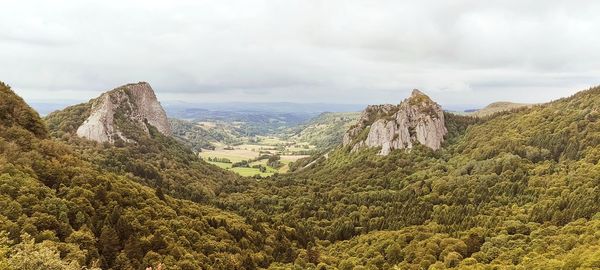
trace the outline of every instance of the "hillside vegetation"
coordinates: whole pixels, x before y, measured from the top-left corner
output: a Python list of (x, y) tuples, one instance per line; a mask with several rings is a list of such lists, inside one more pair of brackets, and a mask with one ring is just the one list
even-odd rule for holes
[[(434, 152), (424, 147), (418, 147), (410, 151), (394, 151), (387, 157), (375, 155), (379, 149), (369, 149), (351, 154), (347, 148), (339, 148), (311, 168), (297, 173), (255, 183), (244, 192), (220, 197), (224, 206), (245, 216), (272, 220), (287, 227), (288, 239), (294, 239), (303, 249), (294, 251), (282, 269), (289, 267), (303, 268), (321, 264), (342, 269), (392, 269), (439, 269), (457, 267), (467, 269), (481, 269), (487, 267), (526, 269), (592, 269), (600, 267), (600, 213), (600, 164), (600, 114), (600, 88), (595, 88), (545, 105), (497, 114), (484, 122), (467, 117), (451, 116), (446, 119), (449, 135), (442, 150)], [(312, 252), (320, 256), (307, 256)]]
[(535, 104), (516, 103), (510, 102), (494, 102), (483, 108), (468, 114), (469, 115), (475, 117), (484, 117), (492, 115), (497, 113), (509, 111), (518, 109), (526, 107), (531, 107), (535, 105)]
[(242, 135), (229, 128), (226, 126), (215, 123), (214, 126), (208, 126), (208, 124), (197, 123), (190, 121), (175, 119), (169, 119), (170, 124), (175, 138), (182, 143), (194, 151), (198, 152), (204, 149), (209, 149), (214, 150), (218, 144), (222, 144), (231, 145), (241, 143), (241, 139)]
[(417, 144), (409, 151), (396, 149), (386, 156), (377, 155), (380, 149), (367, 148), (351, 153), (349, 147), (339, 146), (304, 169), (259, 180), (241, 177), (209, 164), (175, 139), (164, 136), (149, 125), (149, 135), (133, 128), (126, 131), (138, 135), (135, 142), (113, 145), (80, 139), (72, 133), (88, 108), (83, 104), (47, 116), (46, 123), (4, 84), (0, 84), (0, 219), (0, 269), (75, 269), (99, 267), (103, 269), (143, 269), (161, 264), (163, 269), (473, 269), (598, 269), (600, 265), (600, 88), (594, 88), (551, 103), (498, 113), (482, 118), (444, 114), (448, 131), (441, 149), (436, 151)]
[[(77, 140), (64, 133), (62, 138), (71, 145), (48, 137), (45, 126), (37, 114), (32, 110), (4, 84), (0, 84), (0, 109), (2, 113), (0, 121), (0, 223), (0, 269), (81, 269), (81, 267), (109, 269), (137, 269), (164, 264), (166, 269), (251, 269), (258, 266), (267, 267), (276, 255), (277, 242), (269, 229), (253, 221), (246, 222), (245, 218), (209, 206), (173, 198), (165, 193), (173, 193), (180, 197), (195, 197), (187, 191), (194, 189), (203, 194), (207, 183), (183, 189), (185, 182), (175, 183), (180, 180), (197, 181), (196, 175), (206, 178), (219, 170), (198, 160), (189, 168), (177, 167), (192, 162), (184, 148), (179, 149), (174, 142), (160, 140), (153, 144), (139, 144), (139, 148), (120, 148)], [(155, 189), (154, 180), (164, 182)], [(159, 152), (170, 158), (166, 159), (157, 156)], [(180, 175), (188, 170), (189, 175)], [(222, 171), (221, 176), (230, 175)]]
[(341, 144), (343, 136), (346, 131), (357, 120), (360, 115), (360, 112), (352, 112), (334, 113), (326, 112), (328, 113), (323, 113), (307, 122), (307, 123), (296, 128), (292, 133), (291, 139), (300, 142), (308, 143), (315, 146), (321, 150), (329, 149)]

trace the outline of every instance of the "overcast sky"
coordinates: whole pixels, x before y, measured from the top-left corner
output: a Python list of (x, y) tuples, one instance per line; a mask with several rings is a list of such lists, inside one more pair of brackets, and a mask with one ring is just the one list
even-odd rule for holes
[(561, 97), (600, 83), (600, 1), (429, 1), (279, 0), (252, 1), (248, 0), (168, 1), (3, 0), (0, 19), (0, 80), (8, 83), (27, 100), (86, 100), (127, 82), (149, 81), (162, 101), (177, 100), (202, 102), (251, 101), (330, 102), (335, 103), (398, 103), (414, 88), (419, 88), (445, 106), (482, 105), (495, 101), (540, 102)]

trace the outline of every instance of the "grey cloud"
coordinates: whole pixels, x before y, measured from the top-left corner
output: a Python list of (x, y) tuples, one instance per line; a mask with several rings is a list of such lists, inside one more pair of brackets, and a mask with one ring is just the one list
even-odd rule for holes
[(0, 19), (0, 75), (29, 100), (44, 97), (89, 99), (100, 92), (128, 82), (149, 81), (162, 98), (204, 101), (282, 101), (362, 103), (398, 102), (413, 88), (421, 88), (444, 104), (469, 104), (482, 105), (499, 99), (535, 101), (545, 101), (598, 83), (600, 66), (600, 36), (596, 33), (600, 26), (600, 2), (532, 1), (369, 1), (353, 0), (313, 1), (298, 0), (282, 1), (271, 0), (259, 1), (226, 0), (222, 1), (85, 1), (67, 0), (57, 1), (9, 0), (2, 4), (5, 11)]

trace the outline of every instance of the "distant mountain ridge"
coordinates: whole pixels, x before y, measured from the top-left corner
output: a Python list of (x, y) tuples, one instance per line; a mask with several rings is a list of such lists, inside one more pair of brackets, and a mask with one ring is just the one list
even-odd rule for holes
[(306, 103), (284, 102), (226, 102), (204, 103), (199, 103), (175, 101), (167, 101), (162, 103), (170, 118), (171, 117), (182, 118), (177, 115), (190, 110), (207, 111), (234, 112), (259, 112), (282, 113), (307, 113), (316, 114), (324, 112), (342, 112), (359, 111), (365, 106), (362, 104), (349, 104), (327, 103)]
[(531, 107), (537, 104), (519, 103), (501, 101), (499, 102), (494, 102), (483, 108), (478, 110), (472, 110), (466, 111), (470, 116), (479, 117), (483, 117), (491, 115), (497, 113), (517, 109), (527, 107)]

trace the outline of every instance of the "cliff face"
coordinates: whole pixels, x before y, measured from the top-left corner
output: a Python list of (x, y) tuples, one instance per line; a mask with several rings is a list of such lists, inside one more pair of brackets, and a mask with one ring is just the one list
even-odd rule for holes
[(444, 114), (441, 106), (434, 102), (427, 96), (418, 90), (414, 90), (409, 98), (397, 105), (385, 104), (387, 105), (372, 105), (367, 107), (363, 112), (357, 124), (350, 128), (346, 133), (343, 140), (343, 146), (352, 146), (352, 151), (356, 151), (361, 148), (366, 147), (381, 147), (381, 155), (388, 155), (392, 149), (410, 149), (417, 142), (434, 150), (439, 149), (447, 132), (445, 125)]
[(90, 116), (84, 122), (77, 130), (77, 136), (100, 142), (106, 142), (113, 143), (118, 140), (129, 142), (136, 140), (124, 130), (136, 129), (140, 130), (149, 135), (149, 130), (147, 125), (151, 125), (156, 128), (159, 132), (167, 136), (172, 134), (171, 129), (164, 110), (158, 101), (154, 92), (150, 85), (144, 82), (134, 84), (130, 84), (119, 87), (111, 91), (105, 93), (96, 99), (92, 100)]

